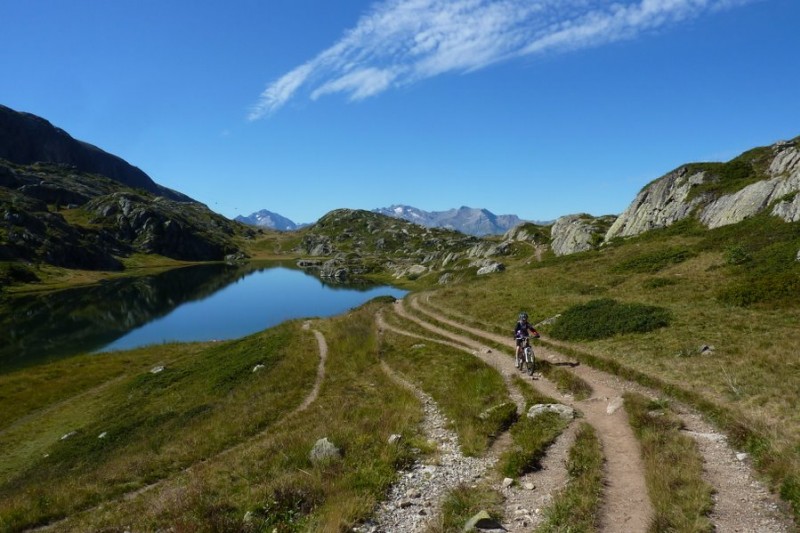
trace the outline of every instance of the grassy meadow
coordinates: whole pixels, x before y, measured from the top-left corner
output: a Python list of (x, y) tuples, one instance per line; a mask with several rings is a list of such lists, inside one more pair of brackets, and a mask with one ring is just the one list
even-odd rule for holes
[[(324, 333), (330, 351), (318, 399), (303, 411), (296, 410), (315, 384), (318, 360), (315, 335), (296, 320), (234, 341), (159, 345), (110, 354), (78, 356), (0, 375), (0, 531), (17, 531), (53, 522), (56, 530), (154, 530), (168, 524), (176, 531), (344, 531), (370, 516), (403, 465), (433, 450), (418, 428), (423, 413), (417, 397), (386, 375), (381, 361), (435, 399), (470, 455), (483, 456), (499, 432), (510, 427), (516, 453), (501, 459), (500, 470), (514, 475), (531, 469), (564, 426), (555, 420), (546, 427), (517, 420), (511, 410), (489, 410), (510, 401), (503, 377), (474, 356), (449, 344), (378, 330), (374, 318), (380, 311), (391, 326), (430, 338), (432, 333), (390, 311), (386, 300), (378, 300), (335, 318), (313, 321), (312, 328)], [(419, 303), (457, 321), (509, 337), (508, 345), (491, 347), (510, 351), (510, 334), (519, 311), (527, 310), (534, 324), (561, 314), (560, 320), (538, 326), (544, 346), (657, 389), (704, 412), (741, 449), (750, 453), (763, 478), (800, 514), (800, 327), (800, 226), (759, 216), (734, 226), (708, 231), (689, 221), (627, 240), (618, 240), (595, 251), (557, 258), (548, 252), (538, 261), (534, 247), (519, 242), (503, 260), (506, 271), (486, 276), (458, 270), (448, 285), (438, 285), (439, 272), (401, 281), (404, 286), (426, 291)], [(596, 522), (601, 456), (591, 429), (586, 427), (570, 460), (571, 485), (557, 501), (543, 530), (592, 530)], [(691, 484), (693, 508), (664, 510), (664, 524), (692, 524), (692, 530), (706, 531), (707, 488), (697, 483), (696, 463), (683, 478), (651, 481), (652, 485)], [(497, 512), (497, 494), (480, 486), (454, 489), (445, 510), (450, 530), (458, 529), (461, 518), (482, 504)], [(673, 439), (679, 447), (674, 420), (667, 412), (653, 428), (647, 413), (663, 408), (628, 399), (638, 409), (631, 418), (644, 440)], [(254, 257), (279, 257), (297, 245), (296, 236), (263, 235), (252, 244)], [(538, 370), (580, 399), (592, 392), (565, 367), (544, 364)], [(322, 436), (343, 450), (339, 459), (314, 464), (307, 455)], [(655, 447), (651, 458), (656, 465), (673, 451)], [(519, 385), (528, 402), (541, 400), (537, 392)], [(388, 444), (391, 434), (402, 434), (401, 444)], [(579, 523), (564, 522), (573, 513)]]

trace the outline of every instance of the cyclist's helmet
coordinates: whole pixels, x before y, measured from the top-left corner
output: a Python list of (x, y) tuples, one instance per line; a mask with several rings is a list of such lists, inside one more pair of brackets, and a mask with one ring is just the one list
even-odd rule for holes
[(525, 312), (521, 312), (519, 315), (519, 320), (520, 322), (524, 322), (528, 320), (528, 314)]

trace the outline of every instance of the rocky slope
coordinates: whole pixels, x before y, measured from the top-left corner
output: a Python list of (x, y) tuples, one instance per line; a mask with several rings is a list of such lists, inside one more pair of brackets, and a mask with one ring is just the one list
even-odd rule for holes
[(105, 177), (83, 173), (73, 168), (46, 164), (16, 165), (0, 160), (0, 259), (49, 264), (61, 267), (94, 270), (119, 270), (124, 268), (120, 259), (136, 252), (161, 255), (180, 260), (222, 260), (228, 254), (239, 252), (234, 238), (253, 236), (254, 232), (211, 211), (204, 205), (194, 202), (183, 202), (152, 194), (140, 189), (134, 190)]
[(341, 279), (370, 273), (387, 272), (397, 277), (415, 277), (445, 271), (473, 269), (480, 274), (501, 271), (504, 267), (496, 258), (513, 252), (511, 245), (486, 240), (441, 228), (429, 228), (372, 212), (360, 210), (340, 209), (326, 214), (317, 223), (302, 230), (302, 241), (296, 251), (307, 257), (298, 264), (305, 268), (318, 269), (322, 277)]
[(695, 217), (709, 229), (736, 223), (762, 212), (767, 212), (788, 222), (800, 222), (800, 136), (790, 141), (783, 141), (770, 146), (753, 149), (726, 163), (705, 163), (684, 165), (646, 186), (610, 228), (605, 236), (605, 240), (636, 235), (654, 229), (668, 226), (687, 217)]
[(156, 195), (180, 201), (192, 201), (187, 196), (157, 184), (145, 173), (122, 159), (88, 143), (74, 139), (65, 131), (54, 126), (44, 118), (28, 113), (18, 112), (0, 104), (0, 159), (23, 165), (27, 165), (39, 162), (56, 164), (72, 168), (78, 172), (104, 176), (132, 188), (142, 189)]
[(551, 247), (555, 255), (560, 256), (595, 249), (602, 241), (610, 225), (616, 220), (616, 216), (604, 216), (596, 218), (587, 214), (577, 214), (561, 217), (551, 226)]

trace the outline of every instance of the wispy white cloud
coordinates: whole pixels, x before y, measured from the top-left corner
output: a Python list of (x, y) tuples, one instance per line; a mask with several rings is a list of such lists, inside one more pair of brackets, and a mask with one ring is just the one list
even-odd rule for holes
[(314, 101), (325, 94), (344, 93), (352, 101), (373, 96), (393, 87), (403, 86), (445, 73), (475, 71), (499, 62), (530, 55), (560, 52), (596, 46), (627, 39), (709, 13), (745, 4), (755, 0), (386, 0), (376, 4), (333, 46), (269, 84), (250, 111), (249, 118), (255, 120), (273, 113), (304, 89)]

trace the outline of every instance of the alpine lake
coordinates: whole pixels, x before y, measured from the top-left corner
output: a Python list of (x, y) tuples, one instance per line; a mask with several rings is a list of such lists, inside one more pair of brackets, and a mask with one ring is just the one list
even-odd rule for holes
[(323, 317), (337, 315), (379, 296), (403, 297), (407, 291), (389, 286), (327, 282), (311, 272), (306, 272), (295, 267), (272, 263), (267, 265), (243, 265), (207, 264), (174, 269), (154, 275), (114, 279), (88, 286), (47, 293), (28, 294), (7, 298), (0, 312), (0, 373), (78, 354), (107, 352), (175, 341), (184, 342), (221, 340), (237, 338), (274, 326), (286, 320), (307, 317)]

